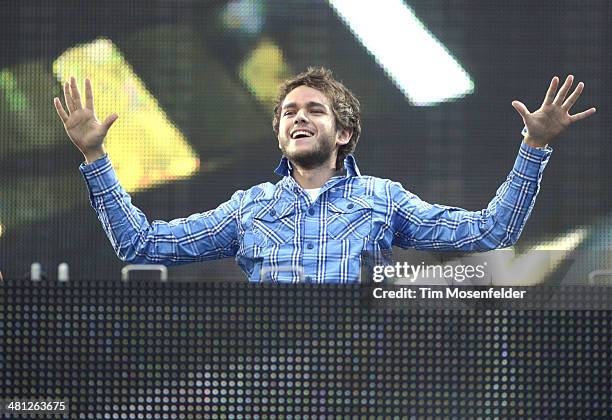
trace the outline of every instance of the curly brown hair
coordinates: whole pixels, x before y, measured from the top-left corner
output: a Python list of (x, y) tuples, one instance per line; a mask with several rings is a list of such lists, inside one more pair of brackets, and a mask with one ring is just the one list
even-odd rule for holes
[(352, 135), (347, 144), (343, 145), (338, 148), (336, 163), (336, 169), (342, 168), (345, 157), (354, 151), (360, 135), (361, 129), (361, 122), (360, 105), (359, 101), (352, 92), (345, 87), (342, 83), (333, 78), (331, 70), (321, 67), (310, 67), (304, 72), (299, 74), (293, 78), (285, 81), (280, 87), (278, 96), (274, 107), (272, 124), (275, 135), (279, 135), (280, 115), (281, 107), (285, 98), (291, 91), (300, 86), (306, 86), (319, 90), (329, 98), (332, 104), (332, 110), (335, 117), (336, 129), (352, 129)]

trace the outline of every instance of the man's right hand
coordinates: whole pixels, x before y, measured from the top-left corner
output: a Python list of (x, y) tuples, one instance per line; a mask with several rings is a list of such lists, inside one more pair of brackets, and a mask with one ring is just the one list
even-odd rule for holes
[(103, 141), (110, 127), (118, 118), (118, 114), (112, 114), (105, 119), (104, 122), (100, 122), (95, 115), (94, 108), (93, 93), (90, 80), (85, 78), (86, 103), (83, 109), (78, 88), (74, 76), (69, 82), (64, 83), (64, 95), (68, 113), (64, 109), (59, 98), (54, 98), (54, 103), (56, 110), (64, 125), (66, 131), (71, 140), (84, 156), (87, 163), (90, 163), (104, 156), (105, 152)]

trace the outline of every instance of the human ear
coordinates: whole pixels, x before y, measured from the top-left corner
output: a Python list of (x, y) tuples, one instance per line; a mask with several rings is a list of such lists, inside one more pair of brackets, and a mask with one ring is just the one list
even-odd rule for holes
[(337, 132), (336, 139), (336, 143), (340, 145), (345, 145), (349, 142), (351, 138), (353, 133), (353, 129), (339, 129)]

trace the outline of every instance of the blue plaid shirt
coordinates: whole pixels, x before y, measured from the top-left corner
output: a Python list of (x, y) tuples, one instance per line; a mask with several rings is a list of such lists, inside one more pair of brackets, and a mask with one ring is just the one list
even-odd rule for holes
[(392, 246), (430, 250), (483, 251), (510, 246), (516, 242), (534, 205), (542, 174), (551, 153), (551, 148), (538, 149), (522, 144), (512, 170), (486, 209), (475, 211), (428, 203), (403, 188), (400, 183), (374, 177), (361, 175), (353, 156), (348, 156), (345, 161), (346, 174), (328, 179), (314, 202), (292, 177), (290, 163), (284, 157), (275, 172), (284, 177), (277, 184), (265, 183), (235, 192), (229, 200), (212, 210), (167, 222), (158, 220), (150, 223), (142, 212), (131, 204), (131, 198), (120, 185), (107, 156), (80, 168), (90, 190), (90, 201), (119, 258), (127, 262), (174, 265), (230, 257), (234, 257), (250, 281), (334, 283), (360, 282), (361, 263), (390, 263)]

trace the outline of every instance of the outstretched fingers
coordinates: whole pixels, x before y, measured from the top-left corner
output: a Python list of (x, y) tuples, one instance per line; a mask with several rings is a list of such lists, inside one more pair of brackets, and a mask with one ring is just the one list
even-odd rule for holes
[(559, 81), (558, 77), (556, 75), (551, 81), (544, 100), (543, 105), (548, 105), (552, 104), (556, 91)]
[(102, 124), (104, 128), (105, 132), (109, 130), (113, 123), (118, 119), (118, 115), (113, 113), (106, 118)]
[(560, 89), (552, 103), (560, 106), (562, 105), (569, 90), (573, 82), (573, 75), (568, 75), (564, 83)]
[(568, 112), (575, 103), (580, 96), (582, 92), (584, 87), (584, 83), (580, 81), (574, 91), (566, 100), (561, 107)]
[(594, 107), (587, 110), (570, 116), (572, 122), (575, 122), (586, 118), (592, 115), (596, 112), (596, 107), (595, 109)]
[(530, 113), (528, 109), (522, 102), (516, 100), (512, 102), (512, 105), (515, 109), (524, 119), (528, 117)]
[(55, 108), (59, 116), (63, 122), (64, 123), (66, 123), (68, 119), (68, 115), (64, 109), (59, 98), (55, 97), (54, 102)]
[(71, 95), (70, 90), (69, 82), (65, 82), (64, 87), (64, 95), (67, 108), (70, 114), (76, 110), (76, 106), (75, 106)]
[(90, 109), (92, 112), (94, 109), (94, 103), (93, 92), (91, 84), (91, 82), (89, 79), (85, 79), (85, 83), (86, 101), (86, 108)]
[(75, 77), (71, 77), (70, 83), (70, 87), (74, 104), (76, 108), (74, 109), (82, 109), (82, 105), (79, 91), (77, 85)]

